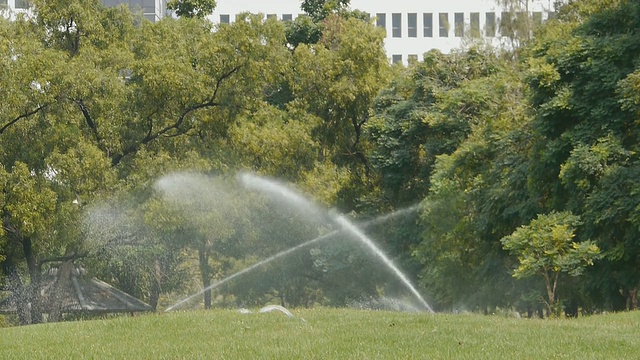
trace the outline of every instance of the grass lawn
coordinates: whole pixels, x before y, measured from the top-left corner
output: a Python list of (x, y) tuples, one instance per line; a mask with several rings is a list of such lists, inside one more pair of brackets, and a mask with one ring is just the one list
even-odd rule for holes
[(373, 311), (334, 309), (301, 309), (292, 311), (296, 317), (290, 318), (279, 312), (261, 314), (243, 314), (229, 310), (178, 312), (99, 320), (58, 323), (0, 329), (0, 358), (5, 359), (319, 359), (640, 359), (640, 311), (584, 317), (576, 319), (536, 320), (508, 318), (497, 316), (438, 314), (419, 314)]

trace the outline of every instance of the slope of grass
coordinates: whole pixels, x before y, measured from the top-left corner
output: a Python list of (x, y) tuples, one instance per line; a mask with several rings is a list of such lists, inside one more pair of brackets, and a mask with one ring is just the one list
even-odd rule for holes
[(246, 314), (226, 310), (184, 312), (89, 321), (58, 323), (0, 329), (0, 358), (5, 359), (198, 359), (460, 359), (640, 359), (640, 312), (601, 315), (576, 319), (542, 320), (513, 319), (495, 316), (438, 314), (434, 315), (336, 309), (294, 310), (295, 318), (290, 318), (280, 313)]

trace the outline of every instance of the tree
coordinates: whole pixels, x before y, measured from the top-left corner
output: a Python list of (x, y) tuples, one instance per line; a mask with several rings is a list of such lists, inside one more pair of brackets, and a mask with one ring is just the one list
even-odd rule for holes
[(592, 0), (571, 3), (561, 8), (557, 18), (542, 30), (532, 44), (528, 61), (530, 69), (528, 80), (532, 90), (531, 102), (538, 109), (533, 123), (536, 139), (531, 155), (530, 184), (535, 185), (541, 203), (548, 210), (567, 210), (581, 217), (584, 222), (580, 236), (594, 240), (603, 251), (603, 259), (588, 272), (590, 285), (589, 293), (605, 306), (614, 309), (633, 308), (637, 302), (639, 268), (637, 259), (640, 255), (637, 209), (638, 146), (640, 135), (637, 124), (637, 80), (638, 64), (630, 59), (638, 57), (640, 40), (631, 34), (637, 29), (640, 6), (635, 1), (616, 1)]
[(215, 0), (169, 0), (166, 5), (167, 9), (172, 10), (180, 17), (184, 17), (191, 18), (195, 17), (199, 18), (203, 18), (209, 15), (214, 11), (217, 4)]
[[(534, 2), (531, 0), (499, 0), (498, 3), (503, 9), (500, 21), (500, 29), (501, 35), (509, 41), (508, 46), (513, 50), (517, 52), (531, 42), (535, 32), (542, 24), (542, 13), (532, 13), (530, 7)], [(550, 14), (555, 9), (549, 8), (546, 11)], [(559, 1), (554, 3), (554, 6), (560, 6), (561, 2)]]
[(351, 18), (359, 19), (365, 22), (369, 23), (370, 19), (369, 15), (357, 10), (349, 11), (348, 7), (350, 0), (303, 0), (301, 8), (305, 13), (293, 20), (285, 23), (287, 42), (291, 48), (295, 48), (300, 44), (307, 44), (309, 45), (318, 43), (322, 37), (324, 31), (327, 24), (325, 20), (331, 16), (338, 16), (346, 19)]
[(348, 6), (351, 0), (303, 0), (302, 2), (301, 9), (307, 14), (316, 22), (323, 20), (331, 13), (338, 13), (344, 11)]
[(301, 44), (315, 44), (319, 42), (322, 36), (322, 23), (314, 21), (312, 17), (305, 15), (301, 15), (292, 21), (286, 22), (285, 26), (287, 43), (294, 48)]
[(425, 54), (425, 60), (401, 72), (377, 98), (373, 108), (375, 116), (367, 124), (365, 129), (368, 140), (372, 143), (369, 154), (371, 163), (379, 177), (379, 183), (383, 193), (383, 201), (394, 201), (395, 206), (404, 206), (428, 194), (429, 180), (436, 156), (453, 152), (470, 133), (477, 116), (483, 111), (489, 98), (490, 90), (484, 83), (485, 78), (503, 69), (499, 59), (488, 51), (478, 48), (472, 48), (467, 51), (463, 50), (450, 55), (434, 51)]
[(187, 163), (194, 160), (188, 154), (204, 154), (216, 168), (229, 158), (209, 155), (213, 153), (221, 154), (220, 143), (237, 114), (254, 110), (262, 96), (265, 85), (273, 80), (283, 63), (275, 60), (282, 54), (289, 54), (284, 47), (284, 33), (280, 25), (251, 16), (214, 32), (210, 22), (196, 18), (168, 19), (155, 24), (145, 21), (137, 27), (127, 8), (103, 8), (98, 1), (61, 0), (54, 2), (35, 1), (36, 21), (21, 17), (12, 22), (3, 19), (0, 25), (2, 47), (0, 58), (7, 75), (2, 77), (1, 93), (5, 100), (0, 105), (0, 162), (3, 166), (1, 212), (4, 230), (2, 240), (3, 268), (23, 310), (32, 307), (31, 318), (20, 319), (25, 323), (42, 321), (39, 300), (39, 274), (68, 253), (80, 254), (84, 240), (79, 224), (83, 211), (101, 199), (120, 191), (138, 191), (149, 186), (160, 170), (153, 165), (168, 158)]
[(517, 278), (524, 278), (535, 275), (539, 275), (544, 279), (547, 293), (547, 304), (549, 313), (557, 313), (556, 304), (556, 290), (560, 273), (566, 273), (572, 276), (581, 275), (586, 267), (592, 265), (594, 260), (598, 258), (600, 250), (595, 243), (589, 240), (578, 242), (573, 241), (575, 234), (575, 230), (581, 223), (579, 217), (567, 212), (554, 212), (544, 215), (540, 215), (528, 225), (519, 227), (514, 233), (501, 239), (504, 248), (518, 257), (518, 265), (513, 271), (513, 276)]
[(318, 44), (297, 46), (293, 55), (293, 66), (295, 70), (291, 76), (291, 88), (296, 107), (302, 109), (320, 120), (312, 130), (313, 139), (322, 145), (319, 149), (317, 157), (320, 163), (330, 161), (340, 167), (350, 168), (352, 186), (350, 190), (345, 189), (343, 194), (344, 204), (339, 204), (341, 208), (353, 208), (356, 193), (364, 188), (369, 165), (364, 152), (366, 146), (363, 129), (370, 117), (369, 108), (378, 92), (384, 85), (389, 74), (389, 66), (383, 46), (384, 33), (370, 24), (354, 18), (346, 18), (331, 14), (326, 20), (322, 38)]
[[(370, 145), (368, 154), (372, 165), (377, 192), (368, 194), (367, 202), (374, 208), (404, 208), (421, 199), (419, 226), (407, 227), (417, 233), (408, 235), (400, 231), (387, 239), (396, 253), (420, 275), (420, 282), (432, 296), (435, 307), (448, 310), (456, 306), (485, 309), (489, 306), (503, 305), (512, 299), (507, 296), (496, 297), (497, 289), (504, 295), (511, 285), (504, 266), (500, 248), (494, 245), (496, 233), (508, 234), (499, 223), (507, 217), (505, 207), (518, 208), (513, 198), (523, 182), (522, 177), (505, 175), (512, 171), (519, 175), (522, 168), (514, 167), (525, 155), (520, 148), (526, 148), (526, 137), (513, 136), (525, 123), (526, 104), (516, 66), (501, 59), (493, 50), (473, 47), (450, 54), (442, 54), (436, 51), (425, 54), (425, 61), (406, 68), (380, 95), (374, 106), (375, 115), (367, 125), (366, 132)], [(497, 204), (496, 197), (509, 198), (512, 203), (496, 205), (489, 211), (482, 213), (489, 205)]]

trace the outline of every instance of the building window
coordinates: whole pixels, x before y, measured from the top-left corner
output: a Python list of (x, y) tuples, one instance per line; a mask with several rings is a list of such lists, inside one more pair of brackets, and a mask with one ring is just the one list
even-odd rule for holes
[(285, 21), (291, 21), (293, 20), (292, 15), (293, 14), (283, 14), (282, 16), (282, 20)]
[(477, 12), (473, 12), (471, 13), (470, 14), (470, 28), (471, 36), (474, 37), (479, 37), (480, 35), (480, 14)]
[(542, 12), (533, 12), (532, 17), (533, 22), (534, 26), (540, 26), (542, 23)]
[(486, 14), (485, 35), (487, 37), (495, 37), (496, 30), (496, 26), (495, 13), (493, 12), (487, 12)]
[(402, 61), (402, 55), (392, 55), (392, 63), (394, 64), (403, 62)]
[(510, 12), (502, 12), (500, 22), (500, 30), (501, 36), (512, 37), (513, 37), (514, 33), (514, 27), (513, 29), (514, 22), (512, 21), (512, 17)]
[(277, 19), (277, 15), (275, 14), (267, 14), (267, 19)]
[(512, 25), (513, 32), (515, 35), (518, 31), (525, 30), (521, 27), (525, 26), (525, 28), (528, 28), (532, 26), (531, 19), (529, 13), (525, 12), (517, 12), (516, 14), (516, 18)]
[[(155, 15), (156, 13), (156, 4), (155, 0), (142, 0), (142, 5), (143, 11), (145, 14), (149, 14), (150, 13)], [(28, 1), (23, 1), (26, 2)]]
[(448, 37), (449, 25), (448, 13), (439, 13), (439, 36), (442, 37)]
[(407, 18), (408, 22), (408, 37), (411, 37), (416, 38), (417, 36), (417, 13), (409, 13)]
[(392, 16), (392, 36), (395, 38), (399, 38), (401, 37), (402, 29), (402, 22), (401, 20), (402, 14), (398, 13), (393, 13)]
[(418, 62), (418, 55), (416, 54), (409, 54), (408, 57), (408, 63), (410, 64), (414, 64)]
[[(139, 13), (141, 12), (145, 15), (156, 15), (156, 5), (155, 0), (101, 0), (102, 6), (109, 7), (117, 6), (121, 4), (128, 4), (131, 11)], [(16, 8), (25, 9), (29, 7), (29, 0), (16, 0), (15, 3)]]
[[(15, 8), (18, 9), (28, 9), (29, 7), (29, 1), (27, 0), (16, 0), (15, 3)], [(7, 4), (7, 0), (3, 0), (5, 1), (0, 1), (0, 4), (4, 4), (5, 5)]]
[(376, 16), (376, 26), (381, 28), (385, 30), (386, 32), (386, 14), (384, 13), (377, 13)]
[(228, 14), (221, 14), (220, 17), (220, 23), (223, 24), (229, 24), (230, 22), (230, 15)]
[(457, 37), (463, 37), (464, 35), (464, 14), (462, 13), (454, 13), (454, 35)]
[(433, 37), (433, 17), (432, 13), (423, 13), (423, 36), (426, 37)]

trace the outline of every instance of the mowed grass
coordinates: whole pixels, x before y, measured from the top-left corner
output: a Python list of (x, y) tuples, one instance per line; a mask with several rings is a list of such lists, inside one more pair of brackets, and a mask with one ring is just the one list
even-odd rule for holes
[(295, 317), (291, 318), (277, 312), (262, 314), (244, 314), (229, 310), (179, 312), (99, 320), (47, 324), (0, 329), (0, 359), (306, 359), (640, 359), (640, 311), (583, 317), (577, 319), (533, 320), (471, 314), (423, 314), (337, 309), (293, 310)]

